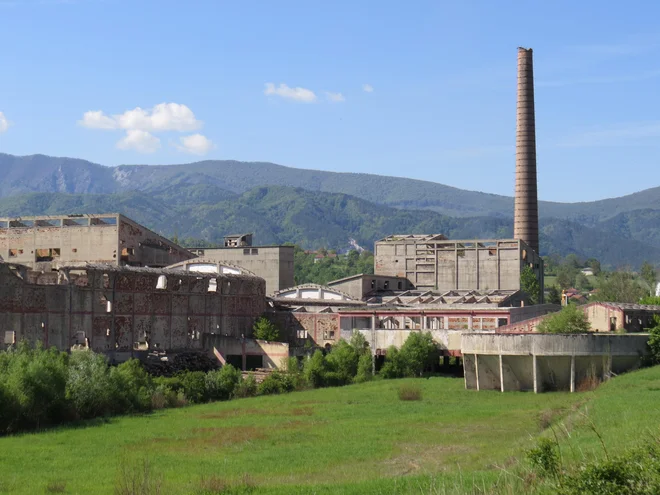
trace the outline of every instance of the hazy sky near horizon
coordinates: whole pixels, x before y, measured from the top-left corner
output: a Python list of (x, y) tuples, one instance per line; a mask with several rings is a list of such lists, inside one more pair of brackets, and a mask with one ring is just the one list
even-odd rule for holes
[(542, 200), (585, 201), (622, 195), (660, 185), (660, 98), (657, 91), (660, 79), (660, 2), (558, 1), (549, 2), (477, 1), (338, 1), (64, 0), (0, 0), (0, 152), (22, 155), (38, 153), (81, 158), (106, 165), (183, 163), (205, 159), (267, 161), (294, 167), (400, 176), (434, 181), (460, 188), (513, 195), (515, 155), (516, 50), (519, 45), (534, 48), (539, 195)]

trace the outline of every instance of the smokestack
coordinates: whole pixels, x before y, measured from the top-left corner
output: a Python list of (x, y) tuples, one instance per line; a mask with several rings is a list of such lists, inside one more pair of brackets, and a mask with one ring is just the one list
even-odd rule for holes
[(532, 49), (518, 48), (518, 100), (516, 122), (516, 194), (513, 218), (513, 238), (525, 241), (534, 251), (539, 252), (539, 213), (536, 183), (536, 126), (534, 122), (534, 68), (532, 62)]

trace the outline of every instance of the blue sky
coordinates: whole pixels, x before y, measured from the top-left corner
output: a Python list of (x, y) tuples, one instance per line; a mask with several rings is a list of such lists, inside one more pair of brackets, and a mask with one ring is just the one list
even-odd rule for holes
[(0, 132), (0, 152), (24, 155), (39, 153), (83, 158), (106, 165), (183, 163), (204, 159), (267, 161), (296, 167), (402, 176), (434, 181), (466, 189), (512, 195), (514, 174), (516, 50), (520, 45), (534, 48), (540, 199), (560, 201), (584, 201), (623, 195), (659, 185), (660, 131), (660, 2), (570, 1), (534, 2), (506, 1), (302, 1), (0, 0)]

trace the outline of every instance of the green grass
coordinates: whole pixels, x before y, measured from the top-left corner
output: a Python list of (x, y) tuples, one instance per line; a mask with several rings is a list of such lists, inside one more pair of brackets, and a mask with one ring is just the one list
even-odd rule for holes
[[(233, 492), (276, 493), (449, 493), (458, 487), (488, 486), (518, 465), (524, 451), (532, 445), (540, 434), (549, 434), (549, 423), (559, 436), (565, 458), (603, 454), (599, 438), (591, 431), (590, 420), (611, 449), (635, 444), (660, 424), (660, 367), (620, 376), (592, 392), (576, 394), (557, 393), (539, 394), (466, 391), (461, 379), (442, 378), (382, 381), (333, 389), (321, 389), (285, 395), (238, 400), (159, 412), (145, 416), (114, 418), (107, 422), (79, 428), (67, 428), (0, 439), (0, 493), (49, 493), (46, 487), (65, 487), (64, 493), (112, 493), (123, 466), (141, 466), (146, 459), (154, 476), (162, 478), (163, 493), (200, 493), (200, 488), (234, 487)], [(422, 400), (404, 401), (398, 399), (399, 387), (406, 382), (421, 386)]]

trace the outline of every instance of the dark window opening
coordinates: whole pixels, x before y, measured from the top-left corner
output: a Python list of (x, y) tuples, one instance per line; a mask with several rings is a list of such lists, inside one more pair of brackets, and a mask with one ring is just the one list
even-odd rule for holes
[(397, 286), (398, 290), (402, 290), (402, 283), (400, 280), (397, 284)]
[(36, 262), (44, 262), (53, 261), (54, 258), (58, 258), (60, 255), (60, 248), (47, 248), (43, 249), (36, 249)]
[(384, 289), (387, 289), (385, 290), (389, 289), (389, 281), (385, 281), (384, 284)]
[(251, 249), (251, 254), (254, 255), (258, 255), (258, 249), (254, 248)]
[(243, 252), (244, 255), (250, 255), (250, 249), (244, 249)]
[(375, 287), (375, 282), (376, 284), (375, 280), (371, 280), (371, 288), (374, 289)]
[(16, 257), (18, 253), (18, 250), (16, 249), (10, 249), (9, 252), (9, 257)]

